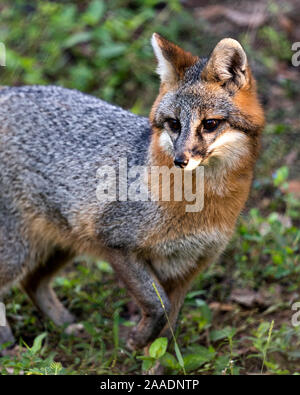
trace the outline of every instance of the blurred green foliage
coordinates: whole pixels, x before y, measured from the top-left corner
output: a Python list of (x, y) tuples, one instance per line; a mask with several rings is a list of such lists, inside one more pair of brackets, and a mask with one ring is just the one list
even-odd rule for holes
[(167, 35), (170, 40), (178, 41), (179, 36), (185, 39), (187, 50), (196, 43), (198, 52), (201, 48), (199, 40), (191, 37), (200, 37), (201, 28), (192, 22), (192, 16), (183, 10), (178, 0), (173, 0), (163, 3), (158, 0), (134, 1), (115, 0), (67, 1), (61, 2), (16, 0), (12, 6), (11, 1), (3, 0), (0, 6), (0, 40), (5, 43), (7, 51), (7, 67), (1, 70), (1, 85), (40, 84), (56, 84), (85, 91), (139, 113), (146, 114), (155, 96), (158, 86), (158, 78), (154, 75), (155, 63), (153, 52), (150, 43), (151, 36), (155, 31)]

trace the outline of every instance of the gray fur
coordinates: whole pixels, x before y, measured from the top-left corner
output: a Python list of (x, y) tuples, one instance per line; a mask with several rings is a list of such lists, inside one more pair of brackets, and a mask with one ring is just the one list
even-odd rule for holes
[[(1, 180), (1, 201), (8, 206), (12, 196), (30, 209), (50, 219), (71, 232), (74, 226), (74, 218), (83, 205), (100, 205), (96, 198), (96, 188), (97, 184), (96, 173), (98, 168), (104, 165), (115, 165), (120, 157), (127, 157), (128, 167), (145, 163), (150, 134), (149, 121), (88, 95), (58, 87), (33, 87), (10, 88), (0, 91), (1, 150), (0, 154)], [(117, 203), (99, 207), (99, 220), (105, 226), (99, 235), (110, 245), (121, 245), (129, 247), (135, 241), (131, 239), (134, 234), (128, 211), (128, 203)], [(119, 231), (111, 224), (111, 218), (106, 222), (106, 216), (110, 215), (114, 212)], [(144, 210), (138, 204), (134, 204), (136, 211)], [(13, 210), (6, 208), (5, 213)]]
[[(164, 217), (159, 206), (152, 202), (121, 202), (101, 203), (96, 199), (97, 170), (100, 166), (117, 164), (118, 158), (127, 158), (129, 166), (146, 164), (150, 138), (150, 127), (148, 119), (140, 117), (87, 95), (74, 91), (52, 86), (46, 87), (30, 86), (32, 87), (6, 88), (0, 91), (0, 175), (0, 293), (6, 291), (13, 282), (21, 280), (23, 287), (41, 310), (57, 323), (70, 322), (70, 316), (54, 295), (49, 285), (55, 270), (61, 266), (60, 255), (88, 252), (98, 254), (100, 250), (111, 251), (108, 258), (136, 298), (148, 318), (144, 320), (147, 330), (134, 333), (129, 341), (131, 347), (134, 338), (137, 345), (148, 342), (163, 327), (165, 318), (152, 285), (152, 278), (141, 265), (129, 257), (127, 251), (139, 251), (147, 231), (156, 227), (158, 232), (164, 225)], [(64, 235), (71, 235), (69, 245), (50, 238), (42, 232), (32, 238), (30, 224), (38, 218), (43, 218)], [(78, 219), (84, 210), (93, 213), (94, 234), (86, 234), (84, 228), (78, 224)], [(167, 307), (169, 302), (162, 288), (160, 293)], [(2, 331), (6, 340), (10, 340), (6, 334)], [(90, 251), (84, 251), (87, 245)], [(67, 252), (60, 253), (61, 248)], [(143, 304), (145, 297), (148, 302)], [(151, 324), (146, 325), (150, 318)], [(53, 255), (58, 262), (53, 261)]]
[[(138, 327), (129, 340), (129, 347), (142, 347), (160, 333), (165, 323), (165, 316), (152, 285), (154, 277), (166, 284), (173, 279), (179, 279), (196, 267), (200, 260), (203, 265), (220, 255), (231, 233), (216, 229), (209, 233), (201, 223), (190, 235), (169, 236), (174, 224), (163, 207), (156, 202), (127, 201), (99, 202), (96, 195), (98, 168), (105, 165), (118, 167), (118, 158), (127, 158), (128, 167), (148, 164), (151, 130), (149, 120), (80, 92), (53, 86), (30, 86), (0, 90), (0, 294), (9, 288), (13, 282), (20, 281), (27, 292), (40, 309), (58, 324), (70, 322), (73, 318), (60, 303), (50, 287), (50, 282), (55, 273), (65, 262), (67, 257), (72, 257), (79, 253), (90, 253), (108, 259), (142, 309), (143, 317)], [(165, 95), (157, 111), (155, 122), (162, 123), (161, 117), (172, 116), (179, 111), (184, 125), (182, 139), (187, 139), (192, 110), (205, 105), (214, 107), (213, 99), (201, 101), (201, 94), (193, 95), (183, 88)], [(172, 288), (165, 292), (164, 288), (157, 284), (167, 310), (172, 309), (171, 320), (174, 324), (186, 290), (186, 284), (174, 297)], [(162, 234), (168, 241), (145, 247), (144, 242), (150, 233)], [(221, 111), (228, 113), (234, 110), (224, 93), (225, 100), (218, 103)], [(32, 225), (40, 220), (47, 224), (47, 230), (43, 228), (33, 236)], [(203, 65), (197, 65), (190, 72), (192, 76), (199, 75)], [(175, 307), (170, 306), (168, 291)], [(193, 89), (193, 84), (187, 84), (187, 89)], [(176, 226), (180, 230), (180, 217)]]

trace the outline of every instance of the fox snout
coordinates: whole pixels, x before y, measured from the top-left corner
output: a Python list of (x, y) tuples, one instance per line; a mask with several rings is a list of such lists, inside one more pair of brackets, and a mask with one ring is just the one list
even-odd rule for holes
[(204, 142), (196, 134), (194, 128), (192, 128), (190, 124), (187, 124), (179, 134), (173, 141), (173, 161), (175, 166), (181, 168), (185, 170), (192, 170), (198, 166), (201, 162), (204, 156), (205, 151), (206, 151)]
[(201, 157), (193, 157), (191, 154), (187, 153), (182, 153), (184, 154), (179, 154), (175, 156), (174, 161), (174, 165), (177, 167), (187, 170), (192, 170), (196, 168), (201, 163), (202, 159)]
[(186, 155), (183, 154), (175, 156), (174, 163), (175, 166), (180, 168), (184, 168), (188, 165), (189, 161), (189, 159)]
[(174, 143), (173, 157), (174, 165), (185, 170), (192, 170), (196, 168), (200, 164), (204, 158), (206, 152), (206, 148), (204, 142), (199, 139), (195, 134), (191, 128), (189, 127), (188, 131), (184, 134), (179, 136), (177, 140)]

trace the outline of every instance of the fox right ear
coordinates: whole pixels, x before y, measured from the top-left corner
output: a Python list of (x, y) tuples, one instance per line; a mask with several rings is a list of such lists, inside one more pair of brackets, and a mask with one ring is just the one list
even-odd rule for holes
[(217, 82), (232, 91), (239, 89), (246, 85), (249, 81), (250, 75), (248, 65), (247, 57), (242, 47), (238, 41), (230, 38), (225, 38), (218, 43), (214, 49), (205, 67), (204, 68), (201, 76), (203, 80), (211, 82)]
[(182, 49), (176, 45), (167, 40), (158, 34), (154, 33), (151, 41), (153, 49), (157, 59), (158, 63), (157, 71), (160, 76), (162, 83), (166, 83), (170, 85), (176, 84), (179, 80), (183, 78), (185, 71), (190, 67), (198, 61), (198, 57), (194, 56), (190, 53)]

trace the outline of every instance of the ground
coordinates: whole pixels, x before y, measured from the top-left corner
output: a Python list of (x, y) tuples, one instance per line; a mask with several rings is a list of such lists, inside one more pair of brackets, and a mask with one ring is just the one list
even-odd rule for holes
[(299, 290), (300, 192), (299, 165), (300, 101), (299, 68), (292, 65), (292, 43), (300, 41), (300, 7), (296, 0), (222, 2), (193, 0), (161, 2), (155, 1), (103, 1), (43, 2), (20, 0), (12, 7), (7, 0), (0, 4), (0, 36), (7, 49), (7, 66), (1, 70), (1, 84), (13, 85), (54, 83), (88, 92), (141, 114), (146, 115), (158, 89), (158, 81), (153, 72), (155, 65), (149, 41), (153, 31), (157, 31), (196, 54), (208, 54), (219, 39), (229, 36), (239, 39), (245, 48), (258, 81), (258, 87), (267, 117), (262, 148), (249, 201), (239, 220), (235, 236), (219, 261), (199, 276), (186, 298), (176, 333), (177, 349), (172, 341), (166, 353), (164, 341), (160, 339), (152, 346), (151, 358), (141, 359), (143, 352), (131, 353), (125, 347), (126, 331), (133, 325), (131, 300), (115, 278), (112, 270), (107, 263), (91, 261), (81, 256), (55, 280), (55, 288), (59, 296), (84, 326), (70, 335), (42, 318), (24, 294), (15, 286), (5, 298), (7, 313), (22, 351), (0, 358), (0, 373), (8, 374), (138, 374), (159, 359), (168, 373), (223, 374), (300, 374), (300, 326), (296, 315), (300, 298)]

